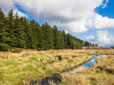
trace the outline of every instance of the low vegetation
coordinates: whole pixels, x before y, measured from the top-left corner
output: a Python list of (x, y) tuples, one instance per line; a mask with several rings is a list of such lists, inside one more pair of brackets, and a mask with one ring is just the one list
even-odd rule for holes
[(86, 68), (86, 69), (80, 72), (68, 74), (61, 74), (62, 79), (61, 77), (62, 82), (58, 85), (114, 85), (114, 56), (109, 56), (107, 57), (99, 57), (96, 62), (91, 68), (91, 69)]
[[(104, 50), (106, 51), (100, 50), (101, 51), (97, 50), (57, 50), (39, 51), (24, 50), (20, 52), (0, 52), (0, 85), (27, 85), (27, 84), (29, 85), (31, 81), (39, 80), (46, 77), (63, 72), (69, 69), (71, 69), (80, 65), (90, 60), (91, 60), (91, 54), (108, 54), (113, 55), (114, 51), (114, 50)], [(81, 72), (70, 74), (61, 74), (62, 78), (62, 82), (61, 84), (65, 85), (71, 83), (73, 84), (78, 82), (83, 85), (89, 82), (95, 84), (101, 80), (103, 81), (104, 78), (106, 78), (106, 81), (112, 81), (113, 77), (112, 75), (114, 69), (112, 68), (114, 65), (112, 65), (112, 64), (114, 60), (112, 62), (113, 57), (111, 56), (109, 57), (107, 57), (103, 63), (100, 61), (105, 58), (100, 59), (100, 58), (98, 59), (96, 64), (89, 70), (87, 69), (83, 71), (85, 72)], [(100, 65), (104, 65), (103, 67), (101, 66), (100, 68)], [(105, 70), (103, 69), (105, 66)], [(101, 62), (102, 64), (100, 64)], [(107, 62), (107, 66), (106, 64)], [(98, 77), (98, 81), (97, 79)], [(105, 73), (102, 73), (103, 72)], [(91, 80), (93, 81), (90, 81)]]
[(1, 53), (0, 66), (0, 83), (3, 84), (7, 85), (24, 84), (29, 84), (32, 79), (33, 81), (39, 79), (59, 73), (60, 73), (67, 70), (78, 66), (90, 60), (91, 58), (91, 56), (83, 54), (75, 54), (75, 52), (70, 52), (70, 51), (66, 53), (58, 51), (50, 51), (52, 50), (43, 52), (45, 51), (40, 52), (36, 51), (23, 51), (19, 53)]

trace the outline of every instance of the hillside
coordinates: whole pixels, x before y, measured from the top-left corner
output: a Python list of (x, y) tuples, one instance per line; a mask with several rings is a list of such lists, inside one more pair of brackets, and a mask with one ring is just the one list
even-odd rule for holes
[(81, 48), (83, 46), (83, 42), (82, 40), (75, 37), (69, 34), (66, 34), (64, 30), (63, 31), (59, 31), (56, 26), (51, 27), (51, 26), (46, 23), (41, 26), (42, 25), (38, 24), (35, 20), (29, 20), (28, 18), (24, 17), (19, 17), (17, 13), (14, 16), (13, 14), (13, 10), (9, 11), (8, 15), (6, 17), (4, 14), (1, 8), (0, 11), (0, 50), (2, 51), (6, 51), (10, 50), (14, 48), (18, 48), (31, 49), (45, 50), (52, 49), (68, 49)]

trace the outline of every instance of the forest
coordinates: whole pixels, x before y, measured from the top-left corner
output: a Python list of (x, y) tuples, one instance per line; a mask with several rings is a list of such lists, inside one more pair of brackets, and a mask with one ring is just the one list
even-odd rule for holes
[(3, 12), (1, 8), (0, 9), (0, 51), (8, 51), (15, 48), (33, 49), (43, 50), (54, 49), (75, 49), (82, 48), (84, 46), (89, 46), (90, 44), (90, 43), (86, 41), (84, 44), (84, 41), (73, 36), (68, 33), (67, 35), (63, 29), (63, 31), (59, 31), (57, 27), (55, 25), (52, 27), (46, 23), (41, 25), (33, 19), (34, 20), (29, 20), (28, 18), (24, 17), (19, 17), (17, 13), (15, 14), (13, 14), (13, 10), (11, 10), (9, 11), (7, 17)]

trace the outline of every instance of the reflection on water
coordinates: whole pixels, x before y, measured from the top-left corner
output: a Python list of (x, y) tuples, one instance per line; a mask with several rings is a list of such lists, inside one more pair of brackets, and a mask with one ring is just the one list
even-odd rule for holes
[[(43, 85), (49, 85), (49, 81), (51, 81), (55, 83), (56, 84), (58, 84), (61, 80), (60, 75), (58, 74), (50, 77), (48, 77), (40, 80), (34, 81), (36, 82), (32, 81), (31, 84), (32, 85), (40, 85), (38, 84)], [(78, 72), (82, 70), (86, 67), (90, 68), (91, 67), (93, 63), (95, 63), (97, 58), (101, 56), (103, 57), (107, 57), (107, 55), (101, 55), (95, 56), (97, 55), (91, 55), (92, 57), (92, 59), (88, 62), (82, 65), (71, 70), (69, 70), (65, 72), (62, 73), (65, 73)]]
[(88, 62), (80, 66), (68, 71), (64, 72), (65, 73), (78, 72), (82, 70), (87, 67), (90, 68), (91, 67), (93, 63), (95, 63), (97, 58), (101, 56), (103, 57), (107, 57), (107, 55), (97, 55), (99, 56), (95, 55), (91, 55), (92, 57), (92, 59)]

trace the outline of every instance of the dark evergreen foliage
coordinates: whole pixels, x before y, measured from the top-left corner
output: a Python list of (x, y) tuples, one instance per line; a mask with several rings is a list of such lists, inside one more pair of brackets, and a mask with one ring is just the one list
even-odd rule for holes
[[(83, 41), (77, 38), (72, 36), (69, 34), (65, 34), (65, 33), (64, 29), (62, 32), (58, 30), (56, 26), (53, 26), (53, 28), (46, 23), (41, 26), (34, 20), (30, 20), (25, 17), (19, 17), (17, 13), (14, 16), (13, 14), (13, 10), (9, 11), (7, 18), (2, 11), (0, 8), (0, 50), (3, 51), (7, 51), (13, 48), (17, 48), (34, 49), (42, 50), (55, 49), (68, 49), (81, 48), (83, 45)], [(88, 43), (85, 42), (85, 46), (88, 46)]]
[(88, 47), (91, 46), (91, 43), (90, 43), (86, 41), (85, 40), (84, 46)]

